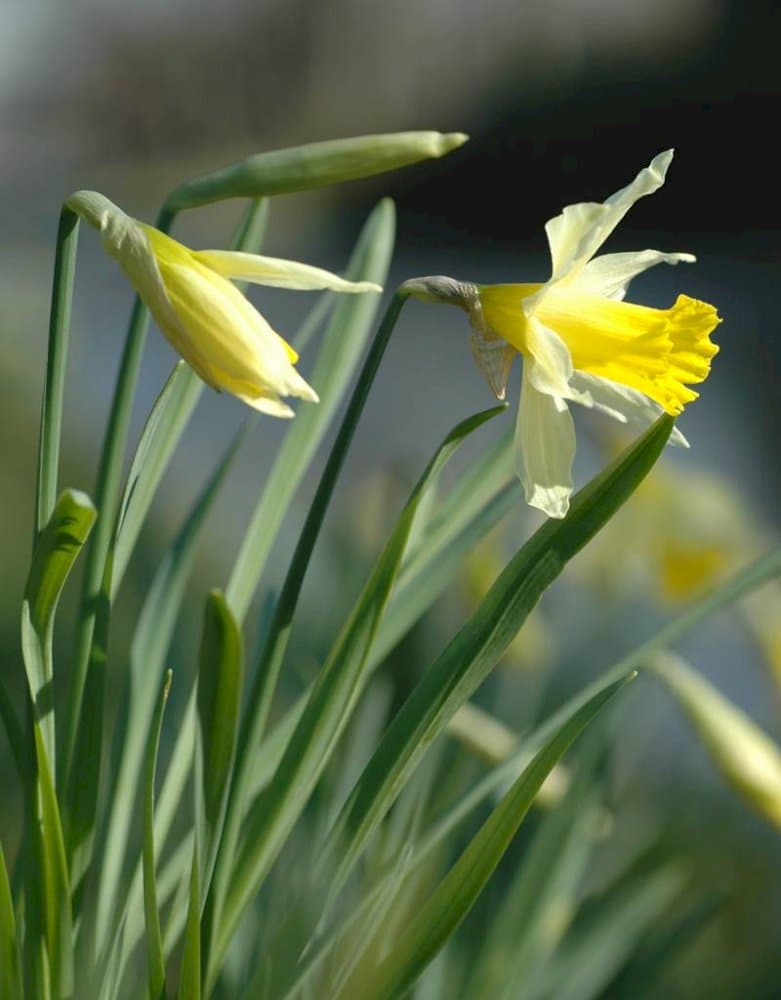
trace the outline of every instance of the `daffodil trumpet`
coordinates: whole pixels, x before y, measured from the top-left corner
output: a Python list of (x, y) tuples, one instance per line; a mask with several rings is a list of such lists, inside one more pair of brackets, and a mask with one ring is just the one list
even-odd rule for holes
[[(525, 488), (527, 502), (552, 517), (565, 517), (572, 491), (572, 467), (575, 451), (575, 430), (568, 403), (573, 402), (602, 411), (620, 422), (646, 427), (664, 412), (677, 416), (698, 394), (689, 387), (705, 380), (718, 347), (708, 338), (721, 319), (712, 305), (681, 294), (669, 309), (657, 309), (623, 302), (630, 281), (640, 273), (660, 263), (695, 262), (691, 254), (650, 250), (594, 256), (636, 200), (654, 192), (662, 185), (673, 154), (671, 149), (658, 155), (629, 185), (602, 202), (570, 205), (545, 225), (552, 261), (552, 275), (546, 283), (479, 285), (442, 278), (412, 279), (404, 287), (417, 298), (457, 305), (468, 313), (470, 322), (472, 351), (494, 394), (503, 399), (515, 354), (522, 354), (524, 362), (515, 440), (516, 468)], [(675, 429), (670, 442), (686, 445), (684, 437)]]
[(68, 198), (66, 206), (99, 230), (105, 251), (116, 260), (170, 344), (204, 381), (216, 390), (229, 392), (256, 410), (278, 417), (292, 417), (295, 413), (283, 398), (292, 396), (317, 403), (317, 393), (294, 368), (299, 356), (233, 284), (233, 279), (280, 288), (302, 290), (329, 290), (345, 293), (379, 292), (382, 288), (374, 283), (348, 281), (328, 271), (302, 263), (235, 251), (217, 250), (194, 251), (159, 230), (130, 217), (98, 192), (80, 191)]

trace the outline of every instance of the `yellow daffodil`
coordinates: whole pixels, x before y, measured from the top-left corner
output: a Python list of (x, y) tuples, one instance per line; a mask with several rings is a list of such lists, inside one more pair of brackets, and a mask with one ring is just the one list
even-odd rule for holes
[[(407, 284), (409, 293), (425, 300), (447, 301), (466, 310), (470, 317), (472, 350), (494, 393), (502, 399), (515, 353), (522, 353), (524, 362), (516, 436), (516, 464), (529, 504), (559, 519), (567, 513), (572, 487), (571, 472), (576, 442), (569, 402), (601, 410), (621, 422), (646, 426), (664, 412), (676, 415), (698, 395), (688, 387), (705, 379), (717, 348), (708, 337), (720, 320), (713, 306), (681, 294), (671, 308), (662, 310), (623, 302), (631, 279), (658, 263), (694, 262), (693, 255), (650, 250), (594, 256), (634, 203), (662, 186), (673, 153), (662, 152), (628, 185), (601, 203), (572, 204), (545, 225), (552, 259), (552, 275), (545, 284), (506, 284), (479, 286), (445, 279), (416, 279)], [(686, 440), (675, 430), (671, 440), (684, 445)]]
[(103, 247), (116, 260), (172, 346), (207, 384), (218, 391), (228, 391), (256, 410), (278, 417), (292, 417), (293, 411), (282, 398), (291, 396), (317, 402), (317, 394), (293, 367), (299, 355), (279, 336), (230, 279), (246, 281), (281, 288), (305, 290), (328, 289), (339, 292), (381, 291), (380, 287), (368, 282), (349, 282), (325, 270), (300, 263), (247, 253), (219, 250), (193, 251), (155, 228), (133, 219), (97, 192), (76, 192), (65, 204), (100, 231)]

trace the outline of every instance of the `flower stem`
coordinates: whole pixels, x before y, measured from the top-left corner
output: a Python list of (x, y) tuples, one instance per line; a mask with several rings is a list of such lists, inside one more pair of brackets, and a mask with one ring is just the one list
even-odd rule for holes
[(36, 503), (35, 539), (48, 521), (56, 501), (64, 389), (66, 370), (79, 224), (78, 216), (63, 205), (60, 215), (57, 237), (50, 316), (48, 356), (41, 415)]

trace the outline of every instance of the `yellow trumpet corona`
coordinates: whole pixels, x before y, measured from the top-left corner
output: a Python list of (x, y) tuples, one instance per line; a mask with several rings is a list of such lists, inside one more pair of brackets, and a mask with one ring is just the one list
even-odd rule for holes
[(293, 411), (283, 398), (293, 396), (317, 403), (317, 394), (294, 368), (298, 354), (270, 325), (233, 283), (231, 279), (290, 289), (309, 290), (324, 289), (353, 293), (382, 290), (370, 282), (350, 282), (324, 270), (301, 263), (247, 253), (219, 250), (194, 251), (157, 229), (129, 217), (103, 195), (83, 190), (71, 196), (65, 205), (99, 230), (105, 251), (116, 260), (172, 346), (205, 382), (218, 391), (227, 391), (255, 409), (277, 417), (292, 417)]

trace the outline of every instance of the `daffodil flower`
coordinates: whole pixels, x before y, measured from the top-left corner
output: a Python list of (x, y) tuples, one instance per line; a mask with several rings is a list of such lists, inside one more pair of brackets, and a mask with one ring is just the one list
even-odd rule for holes
[[(552, 259), (552, 275), (545, 284), (505, 284), (480, 286), (439, 279), (415, 279), (408, 283), (409, 294), (428, 300), (447, 301), (468, 311), (473, 354), (496, 396), (503, 398), (514, 355), (522, 353), (524, 362), (516, 434), (516, 464), (529, 504), (558, 519), (566, 514), (572, 489), (572, 468), (576, 442), (569, 402), (600, 410), (621, 422), (646, 426), (664, 412), (677, 416), (698, 394), (688, 387), (707, 378), (711, 359), (718, 349), (708, 337), (720, 320), (712, 305), (681, 295), (670, 309), (661, 310), (623, 302), (630, 280), (658, 263), (694, 262), (693, 255), (650, 250), (594, 256), (634, 203), (662, 186), (673, 152), (660, 153), (629, 185), (602, 202), (570, 205), (545, 225)], [(679, 431), (673, 431), (673, 443), (687, 444)]]
[(115, 258), (172, 346), (207, 384), (218, 391), (226, 390), (256, 410), (278, 417), (293, 417), (293, 410), (282, 398), (292, 396), (317, 403), (317, 394), (294, 368), (298, 355), (232, 283), (231, 278), (286, 289), (311, 290), (323, 289), (352, 293), (382, 290), (373, 283), (347, 281), (325, 270), (297, 262), (239, 252), (219, 250), (194, 251), (155, 228), (131, 218), (101, 194), (84, 191), (70, 196), (65, 205), (99, 230), (105, 251)]

